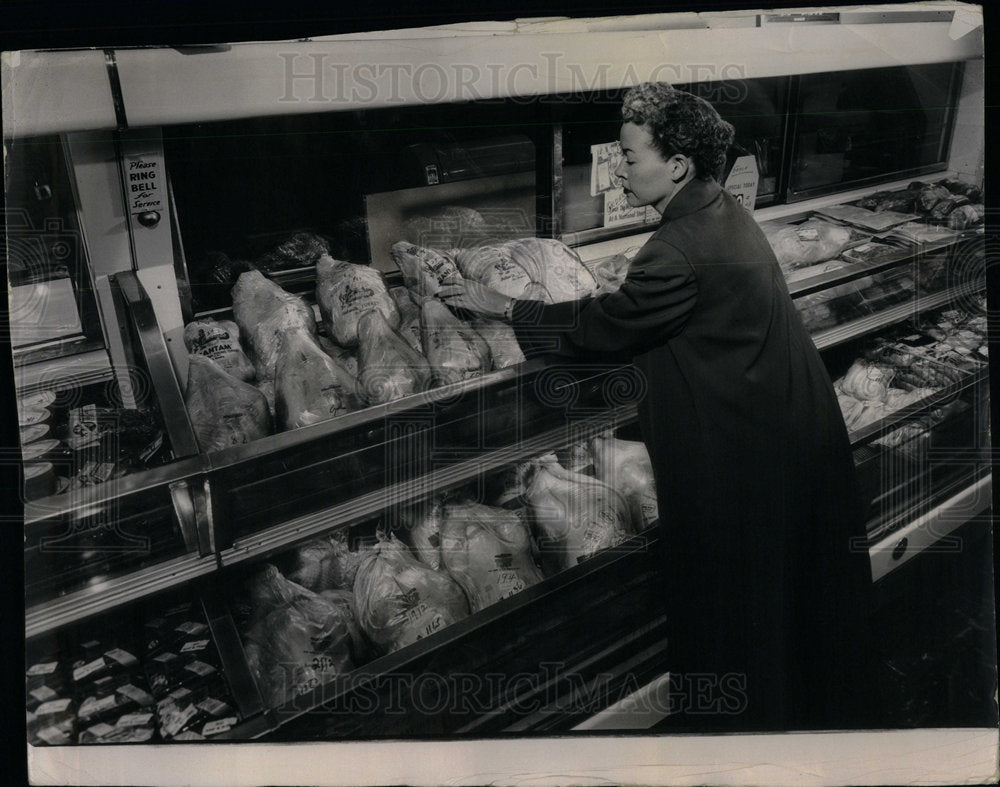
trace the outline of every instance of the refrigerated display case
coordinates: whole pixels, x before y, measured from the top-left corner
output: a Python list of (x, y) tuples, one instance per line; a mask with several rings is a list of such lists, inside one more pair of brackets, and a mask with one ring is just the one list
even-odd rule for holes
[[(838, 383), (858, 362), (888, 378), (876, 402), (843, 400), (861, 484), (871, 501), (868, 544), (876, 582), (990, 508), (989, 411), (985, 323), (985, 230), (981, 217), (955, 230), (923, 213), (878, 228), (857, 223), (857, 212), (874, 193), (904, 191), (914, 177), (979, 186), (982, 168), (982, 44), (977, 32), (951, 37), (953, 14), (899, 11), (895, 18), (845, 14), (837, 24), (773, 20), (744, 29), (745, 73), (720, 73), (732, 31), (705, 17), (696, 43), (661, 18), (657, 30), (566, 35), (558, 30), (476, 39), (485, 62), (505, 63), (558, 42), (569, 56), (614, 53), (613, 66), (577, 93), (540, 79), (492, 85), (474, 97), (446, 94), (427, 103), (403, 84), (393, 103), (334, 95), (324, 104), (288, 97), (274, 46), (255, 44), (183, 55), (173, 50), (114, 50), (94, 76), (111, 96), (107, 118), (70, 112), (60, 123), (26, 109), (19, 93), (7, 167), (26, 182), (30, 143), (56, 139), (64, 174), (59, 199), (72, 199), (93, 296), (83, 321), (108, 362), (98, 393), (69, 376), (67, 385), (18, 385), (19, 402), (42, 390), (54, 390), (70, 431), (69, 412), (92, 403), (121, 427), (128, 411), (144, 412), (142, 438), (125, 462), (113, 438), (116, 476), (94, 484), (95, 457), (67, 452), (65, 476), (92, 479), (28, 501), (25, 513), (26, 625), (33, 743), (129, 740), (120, 717), (155, 740), (244, 739), (300, 740), (647, 727), (668, 711), (616, 716), (612, 709), (662, 679), (668, 653), (656, 602), (656, 528), (644, 528), (614, 546), (393, 652), (352, 656), (352, 670), (331, 669), (331, 642), (313, 643), (318, 661), (296, 692), (268, 693), (250, 587), (261, 577), (286, 572), (308, 544), (337, 537), (351, 554), (371, 547), (378, 531), (399, 531), (403, 509), (447, 493), (487, 500), (503, 471), (608, 432), (634, 441), (638, 383), (629, 365), (534, 360), (214, 452), (201, 449), (184, 400), (189, 374), (183, 327), (195, 319), (231, 319), (231, 286), (252, 266), (317, 312), (315, 260), (293, 242), (301, 232), (334, 255), (375, 268), (390, 287), (403, 284), (386, 247), (395, 238), (447, 249), (534, 235), (561, 239), (595, 272), (643, 243), (647, 216), (609, 222), (607, 207), (590, 188), (591, 147), (615, 140), (618, 97), (658, 55), (663, 40), (718, 67), (676, 81), (726, 105), (742, 155), (754, 156), (759, 174), (757, 219), (793, 231), (807, 221), (825, 222), (851, 236), (828, 260), (785, 268), (789, 289)], [(920, 83), (920, 111), (932, 114), (914, 156), (880, 121), (838, 105), (822, 127), (808, 99), (844, 82), (867, 84), (887, 75)], [(387, 57), (403, 57), (389, 42), (347, 39), (281, 45), (289, 56)], [(441, 48), (407, 51), (412, 66), (449, 60), (464, 35), (435, 37)], [(61, 53), (32, 53), (23, 66), (60, 73)], [(792, 27), (801, 38), (783, 59), (772, 54)], [(261, 76), (251, 91), (242, 80), (248, 68)], [(242, 102), (218, 100), (237, 84)], [(399, 704), (394, 714), (371, 713), (386, 702)], [(525, 680), (489, 683), (497, 674)], [(631, 76), (620, 60), (633, 53)]]

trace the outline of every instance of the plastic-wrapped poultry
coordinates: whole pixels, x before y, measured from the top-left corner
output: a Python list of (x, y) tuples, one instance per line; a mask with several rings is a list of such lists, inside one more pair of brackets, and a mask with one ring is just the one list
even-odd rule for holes
[(279, 428), (287, 430), (309, 425), (359, 409), (361, 403), (356, 388), (356, 380), (347, 370), (323, 350), (312, 335), (302, 330), (293, 330), (283, 335), (276, 365), (275, 388), (275, 411)]
[(448, 252), (443, 252), (401, 241), (393, 245), (391, 254), (402, 274), (405, 287), (420, 297), (433, 297), (444, 283), (458, 279), (461, 275), (454, 261)]
[(457, 264), (463, 275), (480, 282), (511, 297), (542, 300), (549, 303), (578, 300), (598, 291), (598, 283), (573, 250), (558, 240), (528, 237), (509, 241), (498, 245), (486, 245), (454, 251)]
[(489, 345), (472, 327), (454, 315), (443, 302), (433, 299), (426, 299), (421, 308), (422, 344), (436, 384), (445, 385), (480, 376), (490, 371), (492, 364), (492, 359)]
[(325, 599), (283, 577), (275, 566), (269, 564), (257, 577), (251, 590), (251, 599), (254, 606), (251, 624), (244, 633), (248, 661), (269, 707), (276, 708), (354, 668), (355, 664), (352, 658), (352, 625), (350, 609), (341, 603)]
[(351, 350), (341, 347), (324, 336), (320, 335), (318, 339), (321, 349), (347, 371), (353, 378), (357, 379), (358, 375), (358, 365), (356, 353)]
[(498, 601), (509, 597), (542, 580), (543, 576), (533, 561), (531, 537), (527, 525), (517, 513), (500, 508), (474, 503), (456, 504), (445, 505), (440, 535), (440, 553), (443, 566), (464, 590), (470, 602), (472, 611), (476, 612)]
[(405, 539), (418, 558), (431, 568), (437, 570), (441, 569), (440, 532), (443, 515), (443, 501), (439, 495), (431, 499), (406, 508), (401, 513), (401, 523), (404, 529)]
[(852, 234), (849, 228), (819, 220), (811, 219), (800, 224), (786, 225), (767, 223), (761, 225), (780, 265), (793, 268), (806, 266), (829, 260), (836, 256), (851, 242)]
[(358, 364), (359, 370), (359, 393), (371, 405), (387, 403), (406, 396), (427, 390), (430, 386), (432, 378), (431, 370), (426, 358), (414, 350), (398, 332), (392, 328), (379, 311), (375, 310), (365, 314), (359, 322), (358, 328), (359, 342)]
[(633, 534), (629, 506), (625, 499), (611, 487), (591, 477), (570, 472), (560, 466), (552, 454), (535, 461), (535, 474), (525, 495), (536, 526), (536, 539), (543, 567), (548, 575), (573, 566), (587, 559), (603, 549), (615, 546)]
[(399, 326), (400, 315), (379, 271), (364, 265), (336, 260), (325, 254), (318, 261), (316, 267), (316, 298), (323, 321), (331, 337), (342, 347), (349, 348), (358, 345), (358, 325), (362, 315), (374, 310), (379, 311), (392, 328)]
[(258, 381), (273, 379), (276, 360), (282, 334), (300, 327), (314, 336), (317, 332), (313, 311), (301, 298), (285, 291), (281, 287), (267, 279), (259, 271), (253, 270), (241, 275), (232, 290), (234, 320), (240, 328), (240, 332), (253, 363)]
[(494, 369), (502, 369), (523, 362), (525, 357), (518, 343), (513, 327), (501, 321), (480, 317), (475, 317), (470, 326), (487, 342), (492, 358), (492, 365)]
[(400, 314), (399, 332), (417, 352), (423, 353), (420, 322), (420, 308), (412, 299), (408, 290), (404, 287), (394, 287), (389, 290)]
[(642, 442), (619, 440), (612, 437), (596, 437), (590, 442), (597, 478), (610, 486), (623, 495), (628, 502), (632, 515), (632, 522), (636, 529), (642, 529), (658, 519), (658, 506), (654, 476), (647, 448)]
[(393, 652), (441, 630), (469, 615), (468, 601), (460, 586), (446, 573), (434, 570), (418, 561), (403, 543), (391, 537), (380, 542), (362, 562), (354, 584), (354, 597), (356, 618), (369, 638), (385, 653)]
[(273, 432), (271, 414), (265, 396), (255, 387), (228, 374), (212, 360), (200, 355), (190, 355), (189, 359), (188, 378), (185, 396), (185, 403), (201, 452), (212, 452), (234, 445), (249, 443)]
[(244, 353), (239, 340), (239, 328), (235, 322), (224, 320), (217, 321), (211, 318), (203, 318), (188, 323), (184, 330), (184, 341), (189, 354), (196, 354), (204, 356), (214, 361), (226, 372), (236, 378), (246, 382), (252, 380), (254, 376), (253, 365)]

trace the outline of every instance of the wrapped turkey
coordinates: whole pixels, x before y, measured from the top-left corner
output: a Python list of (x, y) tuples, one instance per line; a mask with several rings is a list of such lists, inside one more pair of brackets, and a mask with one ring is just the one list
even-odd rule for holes
[(591, 265), (590, 269), (599, 285), (595, 295), (618, 291), (626, 279), (631, 265), (631, 260), (625, 254), (616, 254), (600, 259)]
[(612, 437), (596, 437), (590, 442), (597, 478), (610, 486), (624, 496), (630, 507), (633, 525), (639, 531), (658, 519), (658, 506), (654, 476), (647, 448), (642, 442), (619, 440)]
[(381, 273), (371, 267), (336, 260), (324, 254), (317, 263), (316, 270), (317, 281), (316, 298), (323, 321), (335, 342), (343, 347), (351, 348), (358, 344), (358, 324), (361, 317), (368, 312), (378, 310), (393, 329), (398, 327), (400, 317), (394, 301), (389, 295)]
[(895, 372), (890, 365), (871, 362), (859, 358), (853, 363), (844, 376), (834, 383), (835, 390), (849, 395), (863, 402), (885, 402), (888, 395), (888, 389)]
[(517, 341), (513, 327), (501, 321), (478, 317), (472, 320), (471, 326), (486, 342), (490, 350), (493, 369), (500, 369), (515, 365), (524, 361), (525, 357)]
[(554, 303), (577, 300), (595, 294), (599, 284), (574, 251), (558, 240), (529, 237), (510, 241), (499, 245), (484, 245), (455, 252), (457, 263), (463, 275), (481, 282), (492, 288), (511, 297), (542, 300), (548, 303)]
[(371, 405), (387, 403), (405, 396), (421, 392), (430, 387), (432, 375), (426, 358), (414, 350), (398, 332), (393, 329), (377, 309), (365, 314), (358, 323), (359, 349), (358, 359), (359, 375), (359, 389), (362, 397)]
[(322, 349), (314, 337), (304, 330), (293, 330), (283, 335), (276, 365), (275, 386), (275, 411), (279, 429), (287, 430), (309, 425), (356, 410), (361, 406), (354, 377)]
[(816, 219), (810, 219), (800, 224), (788, 225), (762, 224), (761, 228), (770, 244), (780, 265), (795, 268), (811, 265), (831, 259), (839, 254), (852, 240), (852, 233), (849, 228)]
[(426, 299), (421, 308), (422, 344), (436, 384), (445, 385), (480, 376), (490, 371), (492, 364), (491, 352), (488, 344), (472, 327), (454, 315), (446, 305), (435, 299)]
[(272, 433), (272, 419), (266, 398), (257, 388), (228, 374), (212, 360), (199, 355), (190, 355), (189, 359), (188, 378), (185, 396), (185, 403), (201, 452), (219, 451), (229, 446), (248, 443)]
[(268, 565), (257, 578), (253, 594), (257, 604), (254, 609), (252, 623), (244, 633), (248, 662), (269, 707), (276, 708), (354, 668), (351, 652), (351, 611), (342, 604), (331, 602), (284, 578), (273, 565)]
[(202, 355), (216, 362), (224, 371), (242, 381), (250, 381), (254, 376), (253, 366), (243, 351), (239, 341), (239, 328), (235, 322), (224, 320), (216, 321), (210, 317), (189, 322), (184, 328), (184, 341), (189, 354)]
[(527, 502), (534, 519), (539, 552), (547, 574), (552, 574), (580, 563), (603, 549), (615, 546), (633, 534), (629, 506), (623, 497), (609, 486), (591, 477), (566, 471), (552, 458), (545, 457), (536, 462), (534, 477), (526, 493)]
[(253, 270), (241, 274), (232, 290), (234, 320), (237, 324), (254, 365), (257, 380), (273, 379), (276, 361), (282, 333), (299, 328), (316, 335), (316, 324), (312, 309), (299, 297), (287, 292), (257, 271)]
[(523, 518), (514, 512), (477, 503), (455, 504), (445, 505), (440, 536), (440, 555), (443, 566), (464, 590), (470, 602), (472, 612), (476, 612), (498, 601), (509, 597), (542, 580), (543, 576), (533, 561), (531, 537)]
[(354, 600), (357, 620), (370, 639), (385, 653), (393, 652), (441, 630), (470, 614), (468, 602), (460, 586), (448, 575), (420, 563), (401, 542), (391, 537), (380, 542), (371, 554), (365, 557), (358, 571), (354, 586)]
[(347, 621), (350, 638), (352, 662), (357, 666), (365, 663), (372, 657), (371, 646), (363, 633), (354, 613), (355, 606), (353, 592), (349, 590), (337, 589), (328, 589), (319, 593), (320, 598), (341, 609)]
[(418, 352), (423, 353), (420, 322), (420, 309), (410, 296), (409, 291), (404, 287), (394, 287), (389, 290), (400, 314), (399, 332), (408, 343)]
[(350, 350), (339, 346), (324, 336), (320, 335), (318, 339), (321, 349), (347, 371), (353, 378), (357, 379), (358, 375), (358, 364), (356, 354)]
[(443, 284), (461, 277), (455, 262), (447, 252), (442, 252), (400, 241), (391, 248), (391, 254), (402, 274), (405, 286), (419, 297), (433, 297)]
[(563, 448), (556, 449), (555, 454), (560, 466), (572, 472), (592, 476), (596, 475), (594, 456), (591, 446), (587, 440), (580, 440), (569, 444)]
[(440, 532), (443, 515), (443, 506), (441, 497), (436, 497), (431, 500), (406, 509), (401, 514), (402, 524), (405, 529), (405, 537), (410, 546), (419, 559), (431, 568), (437, 570), (441, 568), (440, 540)]

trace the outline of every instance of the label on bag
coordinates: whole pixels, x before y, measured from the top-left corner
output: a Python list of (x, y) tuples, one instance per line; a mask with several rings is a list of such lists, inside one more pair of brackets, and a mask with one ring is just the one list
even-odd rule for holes
[(100, 699), (89, 697), (81, 704), (78, 715), (82, 720), (115, 707), (116, 700), (114, 695), (109, 695)]
[(195, 660), (186, 665), (185, 669), (202, 677), (210, 674), (216, 671), (214, 667), (204, 662)]
[(47, 686), (42, 686), (31, 691), (30, 696), (40, 702), (47, 702), (57, 697), (57, 694), (54, 690)]
[(216, 720), (206, 723), (202, 730), (202, 735), (207, 737), (228, 731), (237, 721), (237, 717), (229, 717)]
[(819, 233), (817, 229), (813, 227), (807, 228), (800, 228), (796, 230), (796, 235), (800, 241), (819, 241)]
[(118, 727), (144, 726), (152, 722), (153, 717), (153, 713), (134, 713), (125, 715), (120, 718), (117, 723)]
[(181, 649), (180, 653), (185, 653), (198, 652), (204, 650), (209, 644), (210, 640), (206, 639), (197, 640), (186, 643)]
[(57, 700), (49, 701), (38, 707), (35, 712), (36, 717), (38, 717), (65, 712), (71, 703), (70, 697)]
[(117, 690), (120, 694), (142, 706), (151, 705), (154, 701), (152, 696), (142, 689), (132, 684), (126, 684)]
[(86, 729), (85, 733), (93, 736), (96, 738), (101, 738), (114, 731), (114, 727), (106, 723), (101, 722)]
[(122, 666), (130, 666), (138, 663), (137, 658), (128, 652), (118, 648), (111, 649), (104, 654), (105, 658), (110, 659)]
[(208, 697), (196, 705), (198, 709), (214, 717), (222, 716), (229, 708), (228, 704), (216, 698)]
[(55, 672), (58, 666), (58, 662), (49, 662), (45, 663), (39, 663), (31, 666), (26, 672), (27, 675), (32, 677), (49, 675)]
[(167, 712), (161, 720), (161, 729), (164, 734), (168, 736), (172, 736), (197, 714), (197, 710), (194, 705), (188, 705), (183, 710)]
[(207, 626), (206, 624), (194, 621), (187, 621), (175, 627), (175, 630), (189, 636), (197, 635), (207, 630)]
[(43, 729), (38, 732), (38, 737), (50, 745), (61, 745), (67, 743), (69, 739), (67, 734), (56, 726), (51, 726)]

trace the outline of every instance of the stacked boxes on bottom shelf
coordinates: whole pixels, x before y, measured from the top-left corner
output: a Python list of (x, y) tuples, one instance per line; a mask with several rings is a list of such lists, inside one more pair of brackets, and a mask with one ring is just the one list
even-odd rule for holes
[(199, 606), (188, 601), (149, 617), (138, 632), (126, 626), (111, 633), (102, 631), (81, 642), (52, 647), (30, 659), (26, 672), (28, 740), (33, 745), (64, 745), (96, 743), (136, 743), (206, 739), (228, 730), (240, 720), (221, 666), (218, 652)]
[(143, 629), (145, 670), (156, 702), (157, 725), (160, 736), (165, 740), (201, 740), (227, 731), (240, 720), (222, 671), (218, 653), (200, 609), (191, 603), (182, 603), (145, 622)]

